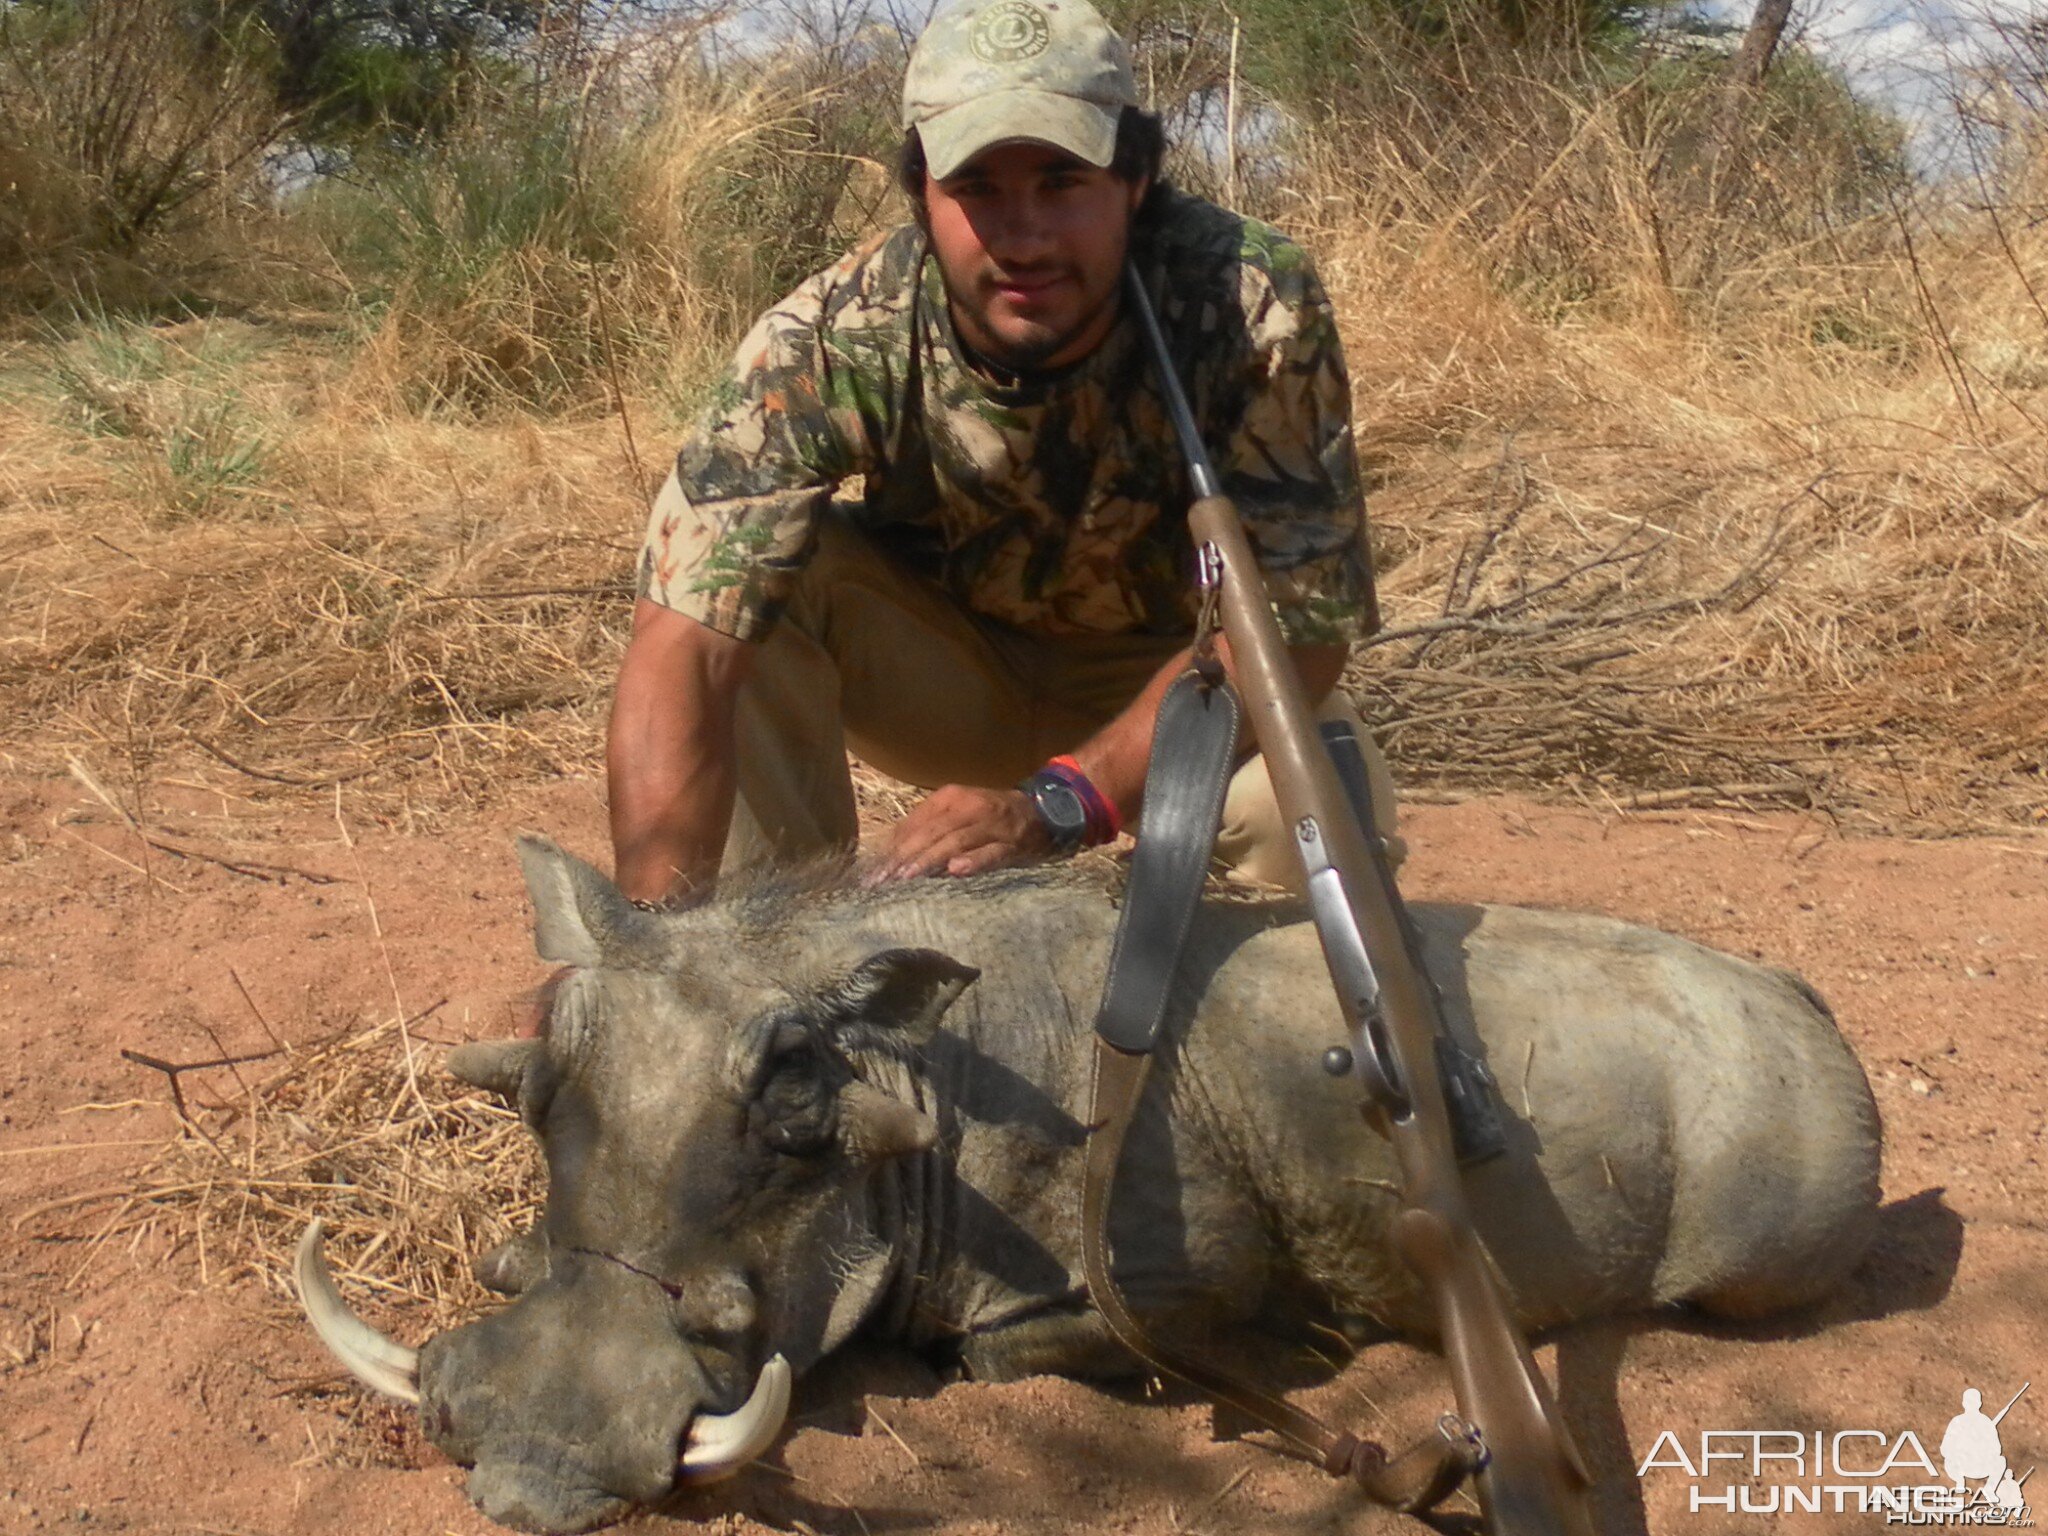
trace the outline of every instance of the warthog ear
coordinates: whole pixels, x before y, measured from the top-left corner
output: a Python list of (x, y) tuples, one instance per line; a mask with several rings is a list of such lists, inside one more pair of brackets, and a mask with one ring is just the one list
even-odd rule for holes
[(474, 1042), (453, 1048), (445, 1059), (446, 1070), (458, 1080), (518, 1102), (525, 1076), (544, 1048), (537, 1039)]
[(944, 1013), (981, 972), (933, 949), (899, 948), (876, 953), (818, 996), (817, 1002), (829, 1025), (857, 1022), (902, 1030), (920, 1044), (931, 1037)]
[(645, 968), (658, 962), (660, 952), (658, 919), (633, 907), (601, 872), (537, 834), (522, 833), (517, 840), (518, 854), (535, 911), (535, 946), (543, 960), (579, 967)]
[(930, 1149), (939, 1139), (938, 1123), (929, 1115), (883, 1091), (855, 1079), (840, 1090), (838, 1108), (840, 1132), (844, 1146), (852, 1156), (874, 1161), (913, 1155)]

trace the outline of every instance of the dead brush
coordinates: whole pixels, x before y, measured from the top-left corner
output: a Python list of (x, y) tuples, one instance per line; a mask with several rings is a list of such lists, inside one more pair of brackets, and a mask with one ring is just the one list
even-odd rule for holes
[[(0, 600), (8, 646), (0, 691), (13, 714), (6, 744), (20, 768), (61, 771), (69, 753), (123, 769), (176, 760), (279, 790), (352, 786), (468, 800), (502, 779), (559, 773), (593, 761), (605, 678), (621, 641), (642, 487), (618, 448), (615, 429), (566, 423), (544, 432), (530, 425), (496, 435), (397, 420), (381, 432), (315, 394), (300, 412), (277, 422), (267, 484), (239, 499), (234, 513), (170, 521), (136, 497), (122, 460), (72, 458), (37, 406), (17, 413), (22, 429), (0, 453), (0, 475), (32, 474), (48, 490), (0, 523), (0, 556), (16, 577)], [(267, 365), (289, 369), (301, 360), (289, 351)]]
[[(2048, 471), (2047, 331), (2036, 308), (2048, 245), (1991, 197), (1845, 200), (1847, 148), (1754, 158), (1743, 186), (1717, 183), (1679, 106), (1499, 77), (1458, 98), (1471, 110), (1447, 123), (1424, 92), (1405, 93), (1310, 144), (1291, 199), (1346, 327), (1388, 628), (1365, 648), (1351, 675), (1403, 776), (1479, 789), (1527, 774), (1597, 802), (1778, 801), (1930, 829), (2012, 824), (2048, 815), (2048, 718), (2026, 704), (2048, 681), (2036, 620), (2048, 591), (2040, 539)], [(2001, 198), (2025, 195), (2025, 158), (2002, 166)]]
[[(1528, 770), (1602, 804), (1734, 800), (1878, 812), (1897, 825), (1965, 827), (2039, 818), (2044, 720), (2028, 702), (2048, 681), (2048, 661), (2028, 631), (2048, 586), (2038, 544), (2043, 508), (2012, 470), (1962, 441), (1937, 454), (1842, 437), (1814, 456), (1730, 451), (1709, 476), (1698, 453), (1658, 449), (1658, 425), (1619, 411), (1609, 430), (1627, 448), (1603, 448), (1534, 427), (1485, 458), (1472, 446), (1440, 468), (1428, 499), (1397, 489), (1381, 497), (1378, 515), (1419, 553), (1391, 570), (1383, 588), (1391, 623), (1360, 655), (1351, 678), (1399, 765), (1445, 783), (1484, 787)], [(1914, 474), (1939, 475), (1942, 491), (1910, 483)]]
[(11, 6), (0, 12), (0, 96), (7, 101), (8, 130), (0, 149), (0, 300), (42, 305), (113, 293), (154, 301), (174, 295), (207, 223), (241, 223), (249, 189), (260, 182), (263, 157), (289, 127), (241, 50), (202, 47), (190, 11), (168, 0), (124, 0), (124, 4), (67, 8)]

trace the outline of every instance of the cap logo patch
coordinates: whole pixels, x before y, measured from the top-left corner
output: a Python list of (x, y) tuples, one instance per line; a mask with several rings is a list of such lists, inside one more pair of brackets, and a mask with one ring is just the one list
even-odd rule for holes
[(1027, 0), (1002, 0), (983, 12), (974, 23), (970, 37), (970, 46), (974, 54), (984, 62), (998, 64), (1015, 63), (1037, 56), (1049, 45), (1049, 24), (1045, 13)]

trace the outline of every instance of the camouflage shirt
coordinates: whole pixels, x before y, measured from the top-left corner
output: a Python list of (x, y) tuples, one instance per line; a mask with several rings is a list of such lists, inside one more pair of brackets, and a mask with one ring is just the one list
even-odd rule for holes
[[(651, 519), (639, 570), (639, 593), (737, 638), (761, 638), (775, 621), (836, 489), (859, 476), (859, 499), (837, 504), (877, 544), (984, 616), (1039, 635), (1189, 634), (1196, 618), (1187, 475), (1135, 324), (1126, 316), (1091, 356), (1051, 376), (1004, 385), (970, 364), (954, 331), (936, 261), (914, 224), (872, 241), (808, 281), (758, 321), (676, 465), (682, 497), (666, 497)], [(1328, 299), (1303, 251), (1273, 229), (1179, 193), (1135, 252), (1215, 464), (1250, 533), (1284, 630), (1292, 643), (1359, 639), (1378, 621), (1349, 416), (1349, 383)]]

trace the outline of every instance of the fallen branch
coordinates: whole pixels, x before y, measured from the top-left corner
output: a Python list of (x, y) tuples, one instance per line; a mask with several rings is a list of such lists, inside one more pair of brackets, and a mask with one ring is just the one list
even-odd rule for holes
[(418, 600), (423, 603), (434, 603), (460, 601), (498, 601), (552, 597), (631, 596), (634, 590), (632, 583), (615, 582), (589, 586), (494, 589), (422, 594)]
[(121, 820), (138, 839), (148, 847), (176, 858), (204, 862), (242, 876), (283, 884), (294, 876), (313, 884), (335, 884), (338, 878), (298, 867), (251, 860), (233, 859), (169, 841), (153, 834), (94, 777), (76, 757), (69, 759), (69, 768), (73, 777)]
[(58, 1143), (15, 1148), (0, 1149), (0, 1158), (87, 1152), (99, 1150), (162, 1145), (159, 1138), (119, 1139), (99, 1142), (89, 1141)]
[(1782, 799), (1810, 805), (1812, 798), (1811, 787), (1800, 781), (1758, 781), (1721, 784), (1706, 784), (1633, 794), (1616, 802), (1627, 810), (1679, 809), (1725, 801), (1752, 799)]
[(387, 770), (391, 764), (375, 764), (344, 774), (318, 778), (310, 778), (282, 774), (257, 768), (242, 762), (197, 733), (187, 733), (187, 739), (227, 766), (252, 778), (299, 788), (328, 788), (370, 777)]
[(174, 1109), (183, 1123), (202, 1136), (207, 1135), (190, 1113), (181, 1090), (179, 1079), (186, 1072), (233, 1067), (252, 1062), (269, 1059), (285, 1054), (281, 1048), (246, 1054), (226, 1056), (197, 1062), (173, 1063), (126, 1048), (120, 1048), (119, 1053), (122, 1058), (135, 1064), (164, 1073), (168, 1080)]

